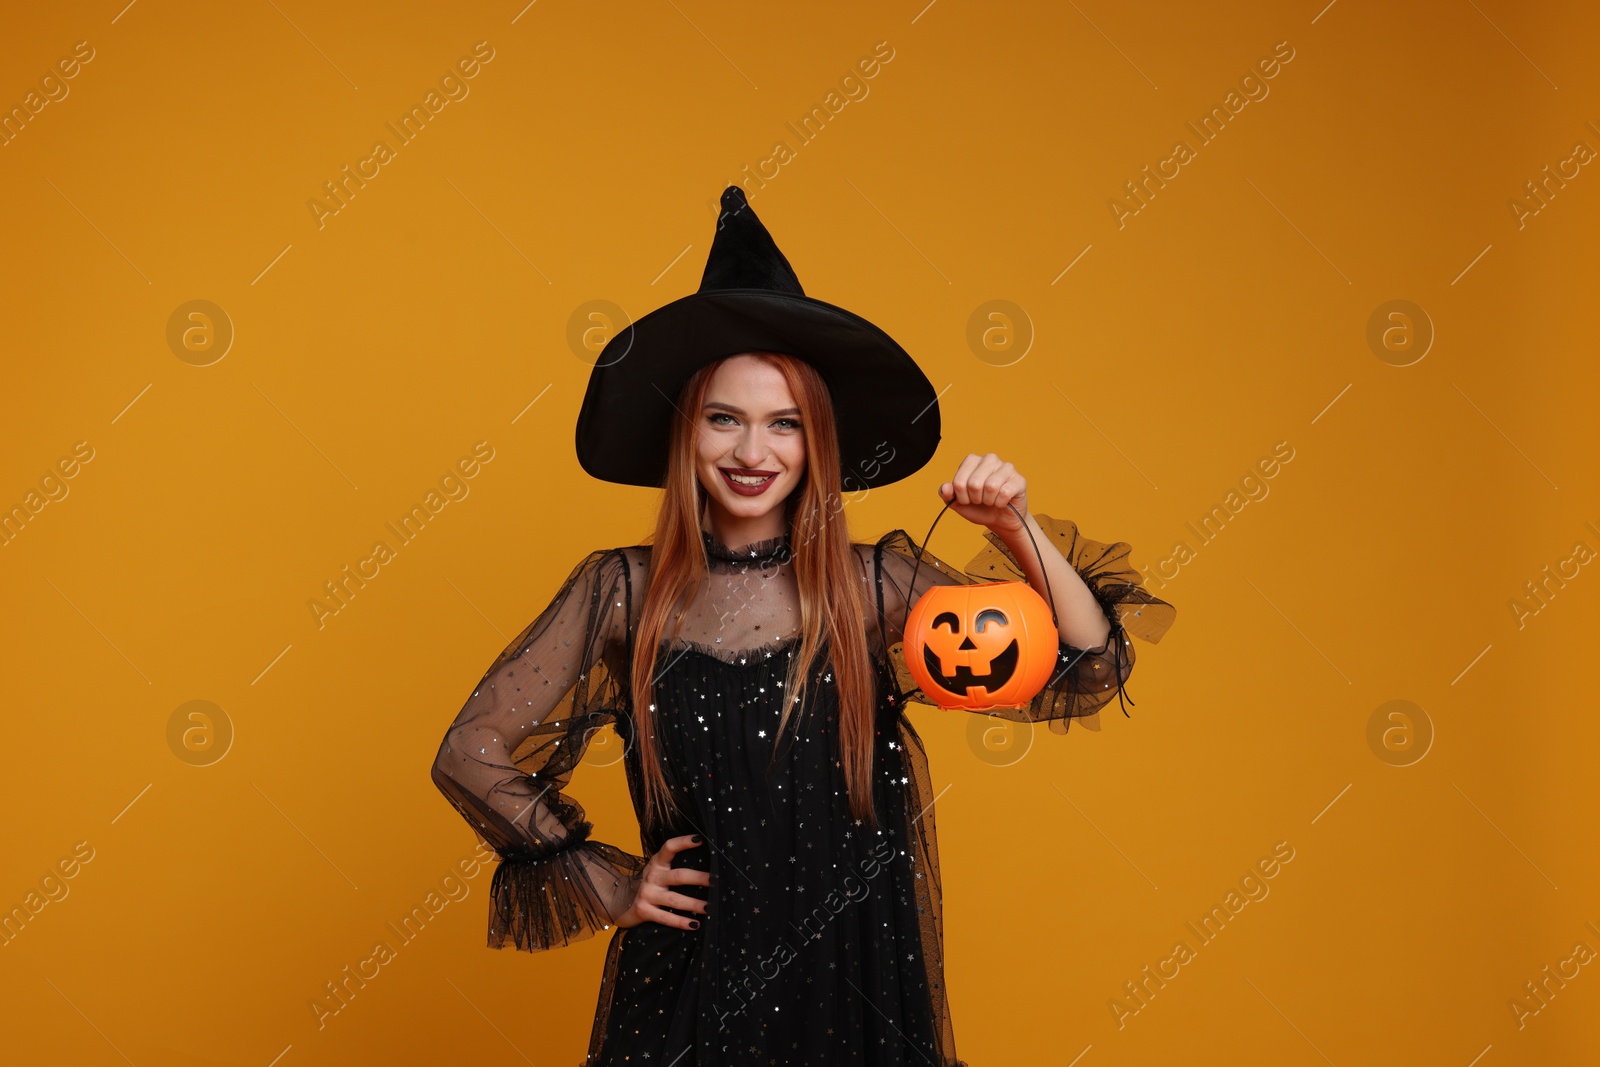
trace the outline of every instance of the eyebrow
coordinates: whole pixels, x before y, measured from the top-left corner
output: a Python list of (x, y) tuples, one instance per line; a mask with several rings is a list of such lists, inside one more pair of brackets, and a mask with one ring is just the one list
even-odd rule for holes
[[(712, 401), (706, 403), (705, 408), (714, 408), (724, 410), (741, 416), (748, 414), (742, 408), (722, 402)], [(800, 410), (795, 407), (791, 407), (767, 413), (771, 416), (796, 415), (801, 414)]]

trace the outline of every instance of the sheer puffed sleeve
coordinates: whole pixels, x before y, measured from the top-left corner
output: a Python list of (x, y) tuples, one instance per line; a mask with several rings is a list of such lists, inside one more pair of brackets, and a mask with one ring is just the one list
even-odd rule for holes
[[(1120, 701), (1135, 658), (1129, 635), (1155, 643), (1175, 620), (1175, 608), (1144, 590), (1138, 573), (1128, 562), (1132, 547), (1124, 543), (1102, 544), (1081, 536), (1074, 522), (1035, 513), (1035, 520), (1092, 591), (1112, 627), (1105, 643), (1096, 649), (1079, 649), (1059, 639), (1057, 666), (1046, 686), (1023, 707), (992, 709), (983, 713), (1014, 721), (1048, 722), (1054, 731), (1065, 733), (1071, 719), (1094, 715), (1116, 695)], [(894, 530), (879, 540), (875, 549), (879, 622), (883, 645), (888, 648), (903, 700), (931, 704), (904, 665), (902, 625), (909, 607), (934, 585), (967, 584), (983, 581), (1026, 581), (1026, 574), (998, 536), (985, 530), (988, 545), (961, 571), (926, 551), (917, 567), (918, 546), (904, 530)]]
[(570, 574), (550, 604), (495, 658), (446, 732), (432, 767), (432, 780), (468, 822), (502, 856), (491, 882), (488, 945), (499, 949), (510, 939), (515, 947), (533, 952), (582, 940), (610, 926), (631, 905), (646, 859), (594, 839), (582, 806), (562, 792), (596, 731), (611, 723), (625, 706), (632, 594), (632, 563), (622, 550), (591, 552)]

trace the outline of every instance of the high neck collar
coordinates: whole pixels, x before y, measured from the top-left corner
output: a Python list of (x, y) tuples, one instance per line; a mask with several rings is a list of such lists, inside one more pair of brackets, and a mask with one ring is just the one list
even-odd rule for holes
[(702, 530), (702, 540), (708, 557), (714, 561), (718, 560), (734, 563), (752, 563), (756, 564), (785, 563), (792, 557), (787, 533), (735, 547), (727, 546), (718, 540), (708, 531)]

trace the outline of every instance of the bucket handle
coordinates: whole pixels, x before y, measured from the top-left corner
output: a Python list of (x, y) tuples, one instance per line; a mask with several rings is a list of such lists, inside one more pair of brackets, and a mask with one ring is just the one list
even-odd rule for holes
[[(927, 545), (938, 522), (951, 505), (952, 501), (946, 503), (934, 520), (921, 546), (917, 548), (916, 561), (906, 595), (906, 609), (901, 628), (902, 635), (913, 605), (909, 595), (915, 588), (916, 573)], [(1026, 524), (1026, 519), (1013, 503), (1008, 501), (1007, 505), (1022, 521), (1023, 528), (1035, 550), (1044, 579), (1047, 596), (1052, 616), (1052, 624), (1059, 628), (1059, 622), (1046, 569), (1036, 540)]]

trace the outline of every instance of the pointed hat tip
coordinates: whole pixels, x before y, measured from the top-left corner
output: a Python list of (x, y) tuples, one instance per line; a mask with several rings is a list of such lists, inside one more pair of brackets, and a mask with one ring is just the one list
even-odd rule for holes
[(720, 212), (699, 291), (742, 288), (772, 290), (803, 296), (804, 290), (785, 256), (778, 248), (770, 233), (747, 202), (745, 191), (739, 185), (728, 185), (722, 195)]

